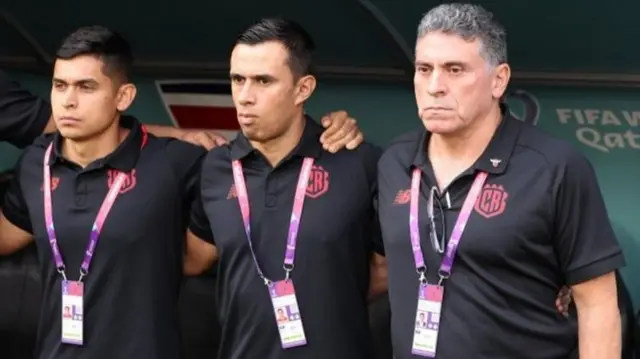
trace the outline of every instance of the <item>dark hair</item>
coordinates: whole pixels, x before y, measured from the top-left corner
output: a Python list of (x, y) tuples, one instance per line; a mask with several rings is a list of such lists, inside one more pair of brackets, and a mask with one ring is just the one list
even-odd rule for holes
[(129, 44), (121, 35), (107, 28), (99, 26), (91, 26), (79, 28), (65, 38), (56, 53), (56, 58), (66, 60), (72, 59), (79, 56), (88, 55), (94, 56), (100, 59), (104, 63), (103, 71), (108, 77), (118, 76), (126, 82), (130, 81), (133, 64), (133, 55)]
[(256, 45), (271, 41), (279, 42), (289, 51), (289, 65), (295, 76), (304, 76), (312, 73), (312, 54), (315, 49), (315, 45), (311, 36), (302, 26), (295, 22), (279, 18), (266, 18), (260, 20), (243, 31), (238, 37), (235, 44)]

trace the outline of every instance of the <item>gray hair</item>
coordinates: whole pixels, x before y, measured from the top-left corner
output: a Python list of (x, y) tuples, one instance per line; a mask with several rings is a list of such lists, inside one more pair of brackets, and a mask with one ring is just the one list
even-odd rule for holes
[(506, 32), (503, 26), (495, 20), (492, 13), (478, 5), (468, 4), (452, 3), (437, 6), (424, 15), (420, 22), (417, 32), (417, 38), (419, 39), (428, 34), (434, 32), (456, 35), (469, 42), (479, 40), (480, 44), (481, 54), (491, 65), (495, 66), (507, 62), (507, 55)]

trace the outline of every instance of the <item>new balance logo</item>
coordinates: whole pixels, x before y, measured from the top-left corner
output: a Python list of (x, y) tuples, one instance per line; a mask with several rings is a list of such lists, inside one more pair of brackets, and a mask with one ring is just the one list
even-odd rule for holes
[(236, 188), (234, 183), (230, 188), (229, 191), (227, 195), (227, 199), (233, 199), (237, 198), (237, 193)]
[(399, 190), (394, 200), (393, 204), (396, 205), (404, 205), (409, 203), (410, 201), (410, 197), (411, 193), (410, 189), (405, 189), (407, 190)]

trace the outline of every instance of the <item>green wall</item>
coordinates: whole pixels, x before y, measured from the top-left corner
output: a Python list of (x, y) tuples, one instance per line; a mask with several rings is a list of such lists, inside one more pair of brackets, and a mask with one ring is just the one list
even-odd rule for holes
[[(537, 126), (569, 141), (586, 154), (595, 166), (614, 228), (624, 248), (628, 263), (623, 273), (634, 298), (636, 305), (640, 304), (640, 281), (635, 274), (640, 268), (640, 222), (637, 218), (640, 213), (640, 193), (636, 188), (640, 173), (640, 140), (636, 140), (634, 136), (640, 137), (640, 91), (564, 88), (531, 87), (526, 89), (536, 99), (530, 105), (539, 104), (539, 118)], [(317, 116), (336, 109), (345, 109), (358, 119), (369, 140), (384, 145), (395, 136), (420, 125), (416, 112), (411, 83), (404, 86), (321, 83), (308, 108), (311, 114)], [(131, 112), (145, 122), (154, 123), (171, 123), (151, 78), (140, 78), (136, 80), (139, 87), (139, 96)], [(50, 79), (24, 74), (14, 74), (27, 88), (47, 96)], [(14, 161), (18, 152), (6, 145), (0, 145), (0, 168), (8, 168)], [(514, 113), (522, 117), (527, 110), (521, 100), (510, 100)]]

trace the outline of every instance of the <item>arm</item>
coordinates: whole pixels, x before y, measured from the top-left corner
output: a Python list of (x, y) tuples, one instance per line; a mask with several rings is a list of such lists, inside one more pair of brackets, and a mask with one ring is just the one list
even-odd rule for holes
[(39, 97), (20, 87), (18, 83), (11, 81), (4, 72), (0, 69), (0, 140), (9, 142), (15, 146), (20, 148), (25, 147), (45, 131), (52, 131), (55, 127), (51, 118), (51, 109), (50, 105), (46, 99)]
[(218, 258), (218, 253), (209, 221), (204, 209), (200, 193), (200, 181), (197, 179), (191, 206), (189, 229), (187, 233), (184, 263), (184, 274), (193, 276), (202, 274), (211, 268)]
[(10, 181), (7, 189), (2, 207), (0, 211), (0, 256), (7, 255), (14, 253), (30, 244), (33, 240), (30, 219), (19, 181), (20, 175), (19, 167), (20, 169), (23, 156), (18, 163), (16, 173)]
[(377, 215), (377, 194), (374, 203), (374, 207), (376, 211), (376, 216), (373, 222), (373, 248), (374, 252), (372, 256), (370, 267), (370, 276), (369, 299), (371, 302), (388, 291), (388, 274), (383, 242), (379, 221)]
[[(363, 141), (364, 137), (357, 125), (355, 119), (349, 117), (347, 113), (343, 111), (336, 111), (323, 116), (321, 123), (326, 129), (322, 135), (320, 140), (326, 150), (334, 153), (346, 147), (348, 149), (356, 149)], [(209, 150), (215, 147), (223, 145), (227, 143), (226, 139), (212, 131), (201, 129), (180, 129), (168, 126), (148, 125), (149, 131), (157, 137), (170, 137), (201, 146)]]
[(622, 351), (621, 344), (621, 321), (617, 298), (617, 293), (615, 273), (611, 272), (597, 278), (572, 286), (573, 295), (578, 315), (579, 339), (579, 348), (580, 358), (589, 359), (601, 358), (614, 359), (619, 359)]
[(187, 230), (186, 245), (184, 261), (184, 274), (188, 276), (193, 276), (200, 275), (209, 270), (213, 265), (217, 259), (218, 255), (216, 247), (212, 244), (194, 234), (191, 230)]
[(369, 301), (374, 301), (381, 295), (385, 294), (388, 290), (387, 279), (387, 267), (378, 212), (378, 191), (377, 164), (382, 154), (382, 148), (366, 143), (356, 149), (357, 153), (361, 156), (370, 190), (371, 206), (371, 217), (369, 220), (369, 228), (371, 228), (369, 235), (371, 239), (370, 247), (373, 251), (371, 258), (370, 267)]
[(168, 126), (149, 124), (145, 124), (145, 125), (149, 132), (157, 137), (163, 137), (180, 139), (184, 135), (184, 131), (172, 126)]
[(33, 236), (27, 232), (15, 225), (5, 216), (3, 211), (0, 211), (0, 256), (5, 256), (16, 252), (33, 242)]
[(362, 143), (364, 139), (363, 135), (358, 126), (355, 119), (351, 118), (347, 112), (343, 111), (336, 111), (323, 116), (320, 122), (326, 129), (321, 136), (320, 140), (325, 150), (334, 153), (346, 147), (346, 148), (351, 150), (356, 148)]
[(386, 260), (384, 256), (374, 253), (371, 260), (371, 265), (369, 295), (369, 300), (370, 302), (375, 300), (381, 295), (387, 292), (388, 288), (387, 282), (388, 278)]
[(212, 232), (202, 204), (200, 183), (201, 167), (207, 152), (203, 149), (194, 145), (174, 140), (168, 140), (166, 150), (167, 156), (173, 167), (182, 187), (182, 195), (184, 199), (184, 207), (186, 212), (184, 218), (189, 220), (189, 228), (186, 232), (184, 247), (184, 258), (183, 267), (185, 275), (199, 275), (209, 269), (217, 258), (217, 252), (214, 244)]
[(555, 217), (554, 240), (556, 250), (567, 284), (572, 290), (578, 316), (579, 338), (579, 355), (581, 359), (619, 359), (621, 354), (621, 326), (616, 291), (615, 271), (624, 265), (624, 258), (612, 228), (594, 171), (589, 162), (575, 152), (561, 169), (558, 183), (554, 185)]

